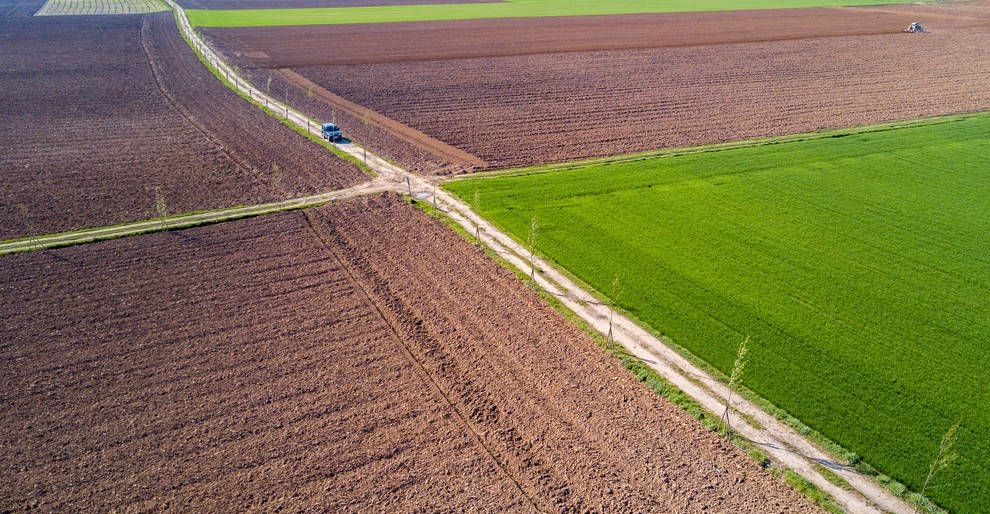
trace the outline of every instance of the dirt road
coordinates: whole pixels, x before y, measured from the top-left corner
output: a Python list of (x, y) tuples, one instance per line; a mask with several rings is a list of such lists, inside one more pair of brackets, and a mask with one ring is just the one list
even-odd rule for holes
[[(737, 400), (733, 405), (735, 409), (757, 420), (761, 427), (755, 427), (737, 422), (735, 428), (742, 435), (763, 445), (764, 449), (775, 461), (799, 472), (818, 487), (831, 495), (849, 512), (878, 514), (884, 511), (899, 514), (913, 514), (914, 509), (873, 482), (845, 468), (833, 468), (834, 472), (843, 477), (855, 490), (850, 491), (834, 485), (814, 468), (820, 462), (830, 462), (832, 458), (805, 440), (792, 429), (784, 425), (749, 402)], [(463, 227), (474, 234), (477, 226), (484, 242), (500, 253), (513, 265), (529, 274), (528, 250), (476, 215), (465, 205), (447, 193), (436, 190), (435, 184), (392, 165), (352, 144), (343, 144), (340, 149), (364, 161), (380, 175), (372, 187), (381, 187), (404, 192), (425, 193)], [(719, 412), (727, 392), (724, 386), (669, 348), (661, 341), (642, 329), (632, 320), (617, 314), (613, 319), (616, 340), (709, 410)], [(538, 284), (561, 299), (567, 306), (600, 331), (608, 330), (608, 311), (591, 296), (548, 264), (537, 258), (533, 260)], [(264, 96), (261, 92), (241, 79), (206, 46), (190, 28), (181, 8), (168, 0), (176, 10), (181, 28), (207, 59), (240, 90), (257, 99), (263, 99), (274, 110), (284, 112), (284, 116), (301, 127), (316, 132), (310, 120), (275, 100)]]

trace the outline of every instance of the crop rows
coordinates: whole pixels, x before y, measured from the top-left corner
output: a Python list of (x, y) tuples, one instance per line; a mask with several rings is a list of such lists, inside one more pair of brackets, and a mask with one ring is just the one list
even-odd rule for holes
[[(948, 15), (942, 6), (887, 6), (871, 9), (801, 9), (736, 11), (724, 13), (678, 13), (623, 15), (600, 17), (573, 16), (569, 17), (465, 20), (375, 25), (324, 25), (236, 29), (206, 28), (200, 29), (223, 53), (245, 66), (273, 68), (425, 61), (591, 51), (643, 49), (742, 43), (760, 43), (797, 39), (892, 34), (914, 20), (937, 16), (937, 30), (989, 26), (990, 22), (990, 5), (979, 11), (975, 5), (954, 5)], [(347, 41), (330, 52), (326, 51), (326, 41)]]
[(122, 17), (0, 19), (10, 52), (0, 86), (0, 114), (6, 122), (0, 124), (0, 168), (10, 171), (0, 179), (0, 239), (150, 218), (155, 215), (156, 187), (164, 195), (169, 213), (230, 206), (335, 189), (364, 178), (356, 168), (306, 140), (230, 92), (204, 68), (179, 35), (170, 13)]
[(393, 196), (354, 201), (326, 208), (2, 258), (0, 352), (0, 510), (188, 510), (331, 511), (335, 512), (657, 510), (672, 512), (817, 513), (810, 503), (674, 406), (658, 398), (506, 271), (454, 234)]
[(36, 16), (81, 15), (100, 15), (139, 14), (157, 12), (166, 10), (165, 4), (159, 0), (49, 0), (37, 11)]
[(914, 37), (894, 31), (887, 35), (806, 39), (763, 43), (431, 61), (407, 63), (300, 67), (298, 72), (331, 91), (475, 155), (495, 167), (539, 163), (786, 134), (990, 108), (990, 91), (984, 79), (990, 71), (990, 32), (984, 28), (962, 28)]
[(540, 224), (538, 250), (600, 291), (607, 291), (617, 276), (623, 288), (618, 304), (696, 355), (727, 373), (732, 366), (736, 346), (746, 336), (753, 338), (745, 385), (918, 491), (943, 432), (958, 419), (963, 425), (957, 448), (962, 458), (927, 493), (954, 512), (981, 513), (990, 499), (990, 429), (988, 363), (990, 266), (984, 237), (990, 221), (985, 157), (990, 149), (990, 118), (984, 117), (942, 125), (592, 167), (556, 173), (455, 182), (448, 187), (470, 202), (478, 195), (480, 211), (525, 241), (532, 217)]

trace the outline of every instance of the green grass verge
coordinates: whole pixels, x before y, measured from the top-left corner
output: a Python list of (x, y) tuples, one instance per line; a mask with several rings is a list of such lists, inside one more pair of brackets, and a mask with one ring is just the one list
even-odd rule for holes
[[(625, 311), (723, 373), (732, 365), (736, 343), (747, 334), (753, 338), (745, 383), (753, 391), (917, 491), (945, 428), (962, 418), (958, 448), (961, 458), (935, 480), (928, 496), (957, 513), (978, 513), (990, 500), (990, 395), (990, 348), (981, 342), (990, 339), (990, 262), (985, 251), (990, 221), (990, 176), (986, 172), (986, 155), (990, 155), (990, 116), (978, 115), (921, 126), (846, 134), (807, 140), (577, 167), (555, 172), (455, 181), (444, 187), (471, 204), (476, 190), (482, 201), (474, 208), (521, 241), (525, 239), (532, 216), (540, 223), (538, 251), (598, 291), (607, 291), (615, 275), (621, 277), (624, 292), (616, 301)], [(901, 485), (890, 488), (917, 503), (926, 503)]]
[[(597, 15), (710, 11), (837, 6), (876, 5), (877, 0), (699, 0), (695, 1), (673, 0), (507, 0), (503, 2), (491, 3), (319, 8), (234, 10), (186, 10), (193, 26), (208, 27), (237, 27), (372, 23), (497, 18)], [(905, 3), (909, 0), (887, 0), (881, 3)]]
[[(622, 345), (608, 340), (555, 296), (536, 286), (528, 276), (486, 245), (441, 211), (434, 208), (432, 203), (420, 201), (404, 195), (406, 201), (426, 214), (438, 220), (470, 244), (481, 248), (488, 257), (513, 274), (566, 319), (585, 333), (601, 348), (618, 361), (650, 390), (676, 405), (696, 419), (711, 432), (721, 433), (720, 416), (713, 414), (642, 361), (628, 352)], [(842, 510), (831, 497), (800, 476), (787, 469), (771, 467), (771, 461), (761, 449), (747, 440), (733, 435), (730, 440), (762, 467), (769, 468), (774, 475), (792, 485), (828, 512), (835, 514), (844, 514)]]
[[(233, 92), (256, 107), (309, 140), (325, 148), (338, 157), (355, 165), (365, 174), (373, 178), (378, 175), (372, 169), (359, 159), (339, 149), (325, 140), (288, 121), (284, 114), (280, 114), (246, 93), (240, 90), (214, 67), (195, 47), (182, 30), (177, 18), (172, 16), (186, 44), (205, 68)], [(309, 119), (316, 126), (320, 126), (318, 121)]]

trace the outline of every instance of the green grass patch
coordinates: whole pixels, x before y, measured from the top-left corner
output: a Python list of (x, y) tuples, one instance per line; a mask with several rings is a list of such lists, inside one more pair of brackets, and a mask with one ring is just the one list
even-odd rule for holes
[[(624, 14), (760, 9), (871, 5), (878, 4), (875, 0), (629, 0), (507, 0), (496, 3), (454, 4), (322, 8), (222, 10), (186, 10), (191, 25), (203, 27), (236, 27), (372, 23), (499, 18)], [(881, 3), (905, 3), (909, 0), (888, 0)]]
[[(676, 405), (696, 419), (711, 432), (721, 433), (720, 417), (709, 411), (638, 358), (629, 353), (622, 345), (609, 341), (582, 318), (561, 302), (559, 298), (536, 286), (528, 276), (479, 240), (443, 212), (435, 208), (431, 203), (404, 196), (406, 201), (429, 216), (437, 219), (469, 243), (482, 249), (487, 256), (504, 268), (514, 273), (519, 280), (531, 288), (543, 300), (570, 322), (588, 335), (596, 344), (616, 359), (651, 391)], [(779, 478), (791, 484), (796, 479), (801, 486), (796, 488), (828, 512), (835, 514), (844, 514), (831, 497), (801, 477), (788, 470), (772, 466), (771, 460), (761, 449), (746, 439), (733, 435), (730, 440), (763, 468), (768, 468)], [(784, 478), (785, 473), (791, 473), (790, 478)]]
[[(336, 156), (353, 164), (365, 174), (373, 178), (378, 174), (362, 161), (338, 148), (324, 139), (289, 121), (284, 114), (273, 110), (263, 103), (240, 90), (207, 60), (189, 40), (179, 24), (177, 18), (173, 17), (180, 33), (190, 49), (205, 68), (233, 92), (267, 114), (306, 138), (330, 151)], [(318, 121), (310, 119), (314, 126), (320, 126)], [(247, 82), (242, 77), (241, 82)], [(234, 75), (239, 75), (236, 70)]]
[(715, 151), (592, 165), (546, 173), (460, 180), (444, 186), (468, 203), (481, 199), (475, 208), (505, 231), (524, 241), (534, 215), (541, 226), (536, 250), (598, 291), (609, 291), (612, 280), (619, 275), (623, 293), (615, 300), (620, 308), (723, 373), (730, 369), (739, 340), (752, 337), (745, 386), (914, 490), (919, 489), (944, 431), (960, 418), (959, 461), (934, 480), (927, 496), (956, 513), (979, 513), (990, 503), (990, 354), (990, 237), (990, 116), (982, 115), (936, 124)]

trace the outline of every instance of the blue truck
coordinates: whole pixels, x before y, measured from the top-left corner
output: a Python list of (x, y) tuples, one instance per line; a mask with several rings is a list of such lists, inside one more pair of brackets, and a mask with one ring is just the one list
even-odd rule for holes
[(335, 142), (340, 140), (343, 138), (342, 133), (339, 127), (333, 123), (323, 123), (321, 129), (322, 137), (328, 141)]

